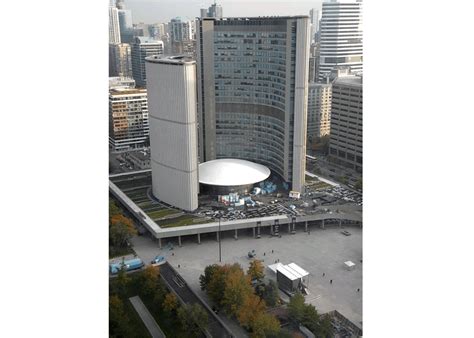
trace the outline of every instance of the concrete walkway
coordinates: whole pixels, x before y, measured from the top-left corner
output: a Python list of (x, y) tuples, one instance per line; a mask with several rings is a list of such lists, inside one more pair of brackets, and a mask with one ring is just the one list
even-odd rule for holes
[(142, 301), (138, 295), (134, 297), (130, 297), (129, 299), (135, 309), (139, 315), (149, 332), (153, 338), (165, 338), (165, 335), (158, 325), (155, 320)]

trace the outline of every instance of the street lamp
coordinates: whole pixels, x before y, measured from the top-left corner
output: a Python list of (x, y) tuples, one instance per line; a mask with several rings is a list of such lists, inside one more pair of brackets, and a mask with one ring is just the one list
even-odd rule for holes
[(219, 262), (221, 262), (221, 217), (219, 217)]

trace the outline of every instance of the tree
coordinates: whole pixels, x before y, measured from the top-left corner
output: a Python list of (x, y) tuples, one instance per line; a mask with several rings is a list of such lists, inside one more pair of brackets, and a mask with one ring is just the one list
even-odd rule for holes
[(265, 312), (266, 308), (265, 301), (256, 295), (252, 293), (250, 296), (246, 297), (244, 301), (237, 314), (237, 318), (241, 326), (248, 328), (251, 328), (256, 317), (256, 314), (260, 313)]
[(209, 283), (213, 277), (214, 273), (221, 267), (216, 264), (211, 265), (207, 266), (206, 267), (204, 271), (204, 275), (200, 275), (200, 278), (199, 276), (201, 290), (205, 291), (206, 290)]
[(247, 273), (251, 278), (253, 280), (261, 281), (264, 277), (264, 267), (261, 261), (259, 260), (254, 260), (250, 262), (249, 267)]
[(319, 326), (319, 316), (314, 306), (309, 304), (305, 304), (303, 310), (303, 316), (301, 322), (304, 326), (305, 326), (312, 332), (316, 334), (318, 332)]
[(138, 234), (133, 224), (132, 220), (128, 218), (121, 214), (117, 214), (110, 217), (109, 232), (109, 240), (112, 246), (117, 246), (122, 247), (126, 246), (129, 240), (132, 236)]
[(117, 279), (117, 285), (118, 291), (121, 296), (125, 296), (127, 292), (127, 287), (130, 281), (130, 277), (127, 275), (125, 266), (122, 266), (119, 270), (117, 276), (116, 281)]
[(305, 301), (304, 297), (301, 293), (297, 292), (293, 297), (291, 297), (288, 307), (289, 318), (298, 324), (301, 323), (301, 322), (303, 318), (305, 305), (304, 301)]
[(268, 306), (272, 307), (276, 306), (279, 299), (278, 288), (278, 287), (274, 280), (270, 280), (268, 284), (264, 286), (262, 297), (265, 301)]
[(163, 309), (166, 310), (164, 311), (170, 314), (178, 308), (178, 302), (176, 296), (172, 293), (171, 293), (166, 294), (166, 295), (162, 305), (163, 305)]
[(221, 303), (226, 313), (232, 315), (237, 315), (238, 311), (244, 302), (246, 298), (253, 294), (253, 288), (252, 288), (249, 276), (245, 275), (242, 269), (238, 265), (238, 269), (232, 268), (227, 274), (225, 278), (225, 289), (223, 294)]
[(208, 316), (206, 311), (199, 304), (187, 305), (186, 304), (180, 307), (179, 307), (177, 311), (179, 320), (183, 331), (190, 337), (198, 337), (202, 335), (202, 332), (206, 330), (208, 325)]
[(318, 337), (327, 338), (332, 338), (334, 335), (330, 317), (327, 315), (325, 315), (320, 317), (319, 325), (318, 330)]
[(125, 337), (130, 336), (129, 320), (125, 313), (124, 305), (121, 299), (116, 295), (111, 295), (109, 299), (109, 329), (111, 337)]
[(115, 215), (120, 214), (121, 214), (121, 210), (117, 205), (114, 200), (109, 198), (109, 218)]
[(257, 313), (252, 325), (251, 329), (252, 331), (250, 336), (253, 338), (264, 338), (268, 336), (275, 335), (280, 331), (280, 324), (276, 317), (270, 314), (262, 312)]
[(144, 270), (141, 275), (141, 285), (140, 290), (142, 294), (146, 297), (150, 297), (154, 295), (158, 288), (159, 280), (159, 268), (158, 266), (154, 266), (148, 265)]

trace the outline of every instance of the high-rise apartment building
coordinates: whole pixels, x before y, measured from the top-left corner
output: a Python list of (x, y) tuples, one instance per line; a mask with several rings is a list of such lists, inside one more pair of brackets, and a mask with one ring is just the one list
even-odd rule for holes
[(358, 172), (362, 172), (362, 126), (363, 116), (362, 112), (363, 104), (363, 95), (362, 76), (352, 75), (347, 68), (341, 68), (333, 71), (336, 77), (332, 84), (331, 123), (330, 128), (329, 157), (337, 163), (349, 168), (353, 169)]
[(349, 66), (352, 72), (354, 73), (363, 71), (363, 50), (362, 7), (362, 0), (330, 0), (322, 3), (322, 15), (320, 23), (320, 50), (318, 80), (321, 81), (337, 66)]
[(145, 58), (149, 56), (155, 55), (159, 55), (163, 54), (163, 42), (159, 40), (155, 40), (151, 38), (147, 37), (135, 37), (133, 41), (132, 48), (132, 73), (138, 87), (146, 87), (146, 79)]
[(109, 76), (130, 77), (132, 76), (131, 55), (131, 48), (129, 44), (123, 43), (118, 44), (109, 44), (109, 60), (110, 72)]
[(189, 211), (198, 209), (198, 195), (199, 189), (197, 148), (196, 77), (196, 62), (190, 58), (185, 56), (161, 57), (153, 56), (146, 59), (146, 65), (150, 111), (150, 140), (153, 194), (160, 200), (179, 208)]
[(142, 148), (149, 144), (149, 127), (148, 114), (147, 91), (144, 89), (133, 89), (117, 88), (109, 90), (109, 144), (113, 152), (119, 152)]
[(201, 162), (222, 158), (234, 158), (248, 160), (265, 165), (291, 185), (293, 190), (302, 191), (305, 175), (306, 133), (309, 49), (309, 21), (307, 16), (285, 17), (231, 18), (218, 19), (202, 18), (197, 23), (198, 106), (199, 126), (199, 154)]
[(309, 83), (308, 94), (307, 132), (307, 136), (309, 141), (317, 140), (322, 137), (330, 133), (331, 98), (331, 83), (313, 83)]
[(121, 43), (120, 34), (119, 22), (118, 13), (118, 9), (115, 7), (109, 6), (109, 44), (114, 44)]

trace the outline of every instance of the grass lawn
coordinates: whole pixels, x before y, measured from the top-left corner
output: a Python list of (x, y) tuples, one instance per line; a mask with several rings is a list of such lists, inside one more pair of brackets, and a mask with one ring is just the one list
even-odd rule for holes
[(169, 219), (168, 219), (158, 222), (158, 225), (163, 228), (172, 227), (184, 226), (189, 225), (200, 224), (209, 223), (213, 221), (210, 219), (203, 218), (190, 215), (183, 215), (175, 218)]
[(162, 218), (162, 217), (175, 214), (180, 213), (180, 211), (172, 209), (162, 209), (160, 210), (152, 211), (150, 212), (146, 211), (147, 215), (154, 220), (156, 220)]

